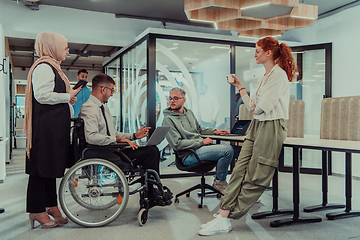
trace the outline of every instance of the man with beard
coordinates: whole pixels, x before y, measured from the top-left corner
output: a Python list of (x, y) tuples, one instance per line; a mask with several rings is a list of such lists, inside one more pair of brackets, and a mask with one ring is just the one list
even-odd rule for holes
[(184, 106), (186, 99), (186, 94), (184, 90), (178, 87), (170, 89), (169, 102), (170, 107), (164, 110), (164, 115), (163, 126), (169, 126), (171, 127), (166, 137), (171, 147), (176, 151), (180, 151), (178, 155), (183, 161), (184, 165), (189, 166), (197, 163), (196, 157), (188, 151), (181, 152), (181, 150), (191, 148), (196, 152), (200, 160), (217, 161), (216, 174), (213, 183), (213, 187), (223, 193), (225, 193), (227, 185), (226, 178), (228, 172), (228, 168), (234, 154), (232, 146), (227, 144), (213, 144), (213, 141), (209, 138), (202, 138), (201, 135), (224, 134), (229, 134), (228, 130), (217, 130), (210, 128), (205, 128), (201, 127), (192, 111)]

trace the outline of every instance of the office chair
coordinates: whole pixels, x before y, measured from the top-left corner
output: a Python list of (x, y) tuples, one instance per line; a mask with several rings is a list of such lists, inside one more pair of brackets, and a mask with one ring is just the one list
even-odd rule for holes
[[(205, 195), (205, 189), (211, 190), (215, 193), (217, 193), (217, 197), (220, 198), (223, 194), (219, 191), (214, 188), (210, 185), (205, 183), (205, 174), (212, 170), (217, 164), (217, 161), (201, 161), (196, 153), (193, 149), (187, 149), (179, 151), (175, 151), (175, 163), (178, 169), (182, 171), (197, 173), (201, 174), (201, 183), (198, 184), (177, 194), (175, 198), (175, 203), (179, 203), (179, 201), (178, 197), (184, 195), (185, 193), (188, 198), (190, 196), (190, 192), (200, 188), (201, 192), (200, 196), (201, 198), (201, 203), (197, 206), (200, 208), (204, 207), (203, 206), (203, 198)], [(185, 166), (180, 158), (179, 159), (178, 152), (189, 151), (196, 157), (198, 163), (194, 164), (190, 166)]]

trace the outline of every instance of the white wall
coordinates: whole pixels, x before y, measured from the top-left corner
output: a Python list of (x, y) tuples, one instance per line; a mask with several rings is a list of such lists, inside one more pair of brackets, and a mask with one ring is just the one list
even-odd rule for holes
[[(332, 96), (336, 97), (360, 95), (360, 80), (358, 72), (360, 62), (359, 58), (360, 54), (360, 48), (357, 46), (360, 41), (360, 33), (358, 25), (360, 21), (360, 5), (352, 8), (348, 9), (329, 17), (319, 20), (311, 27), (288, 31), (286, 35), (290, 35), (299, 40), (305, 45), (310, 44), (327, 43), (331, 42), (332, 44)], [(344, 174), (344, 153), (333, 153), (333, 171), (336, 173)], [(352, 168), (353, 176), (360, 176), (360, 154), (352, 154), (353, 158)]]
[[(4, 73), (0, 71), (0, 137), (4, 138), (6, 135), (6, 119), (5, 119), (7, 107), (6, 109), (5, 105), (5, 89), (6, 89), (4, 85), (5, 80)], [(7, 153), (6, 148), (7, 145), (5, 141), (0, 141), (0, 182), (4, 181), (5, 175), (5, 164), (7, 159), (5, 158), (7, 157), (5, 153)], [(2, 65), (2, 58), (3, 60), (5, 56), (4, 49), (4, 39), (3, 30), (1, 22), (0, 23), (0, 62)]]
[(360, 39), (360, 32), (357, 24), (360, 22), (360, 5), (352, 8), (348, 9), (329, 17), (319, 20), (311, 27), (288, 31), (290, 35), (292, 35), (299, 40), (305, 45), (310, 44), (327, 43), (332, 42), (333, 48), (332, 83), (332, 96), (335, 97), (359, 95), (360, 83), (358, 76), (359, 61), (358, 57), (360, 54), (360, 48), (357, 46)]
[[(5, 106), (5, 97), (4, 90), (5, 92), (4, 86), (4, 82), (5, 76), (4, 78), (4, 74), (1, 70), (0, 75), (0, 137), (4, 137), (5, 133), (5, 129), (4, 124), (5, 126), (5, 120), (4, 118), (6, 109)], [(0, 22), (0, 64), (4, 63), (3, 62), (2, 60), (5, 58), (4, 43), (4, 37), (2, 29), (2, 25)], [(2, 68), (0, 65), (0, 69)]]

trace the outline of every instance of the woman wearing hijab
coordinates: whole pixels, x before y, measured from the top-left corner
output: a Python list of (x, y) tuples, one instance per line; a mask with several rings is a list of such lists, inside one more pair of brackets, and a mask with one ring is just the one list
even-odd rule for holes
[[(43, 228), (53, 228), (60, 224), (66, 224), (69, 220), (63, 217), (57, 206), (56, 179), (63, 177), (65, 168), (69, 157), (70, 145), (70, 105), (76, 102), (76, 95), (81, 89), (73, 90), (70, 86), (69, 80), (60, 68), (61, 61), (64, 61), (69, 52), (67, 40), (65, 37), (59, 34), (47, 32), (42, 32), (36, 37), (35, 48), (37, 55), (40, 57), (31, 67), (28, 75), (25, 102), (25, 116), (24, 131), (26, 134), (27, 143), (26, 150), (26, 172), (29, 176), (27, 195), (27, 202), (26, 206), (32, 228), (34, 228), (34, 221), (39, 222)], [(53, 217), (54, 221), (50, 219), (49, 215)]]

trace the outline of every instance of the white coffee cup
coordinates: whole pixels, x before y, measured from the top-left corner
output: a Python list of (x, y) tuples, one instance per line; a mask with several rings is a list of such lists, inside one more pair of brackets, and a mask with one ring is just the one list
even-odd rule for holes
[(234, 79), (235, 80), (233, 76), (233, 74), (228, 74), (227, 77), (227, 81), (230, 83), (234, 83)]

